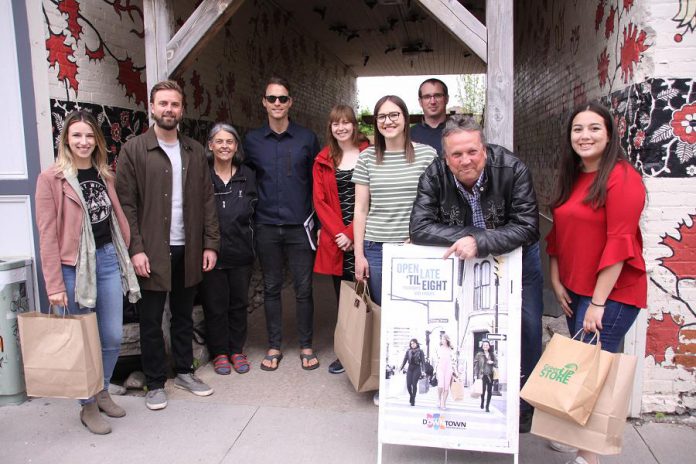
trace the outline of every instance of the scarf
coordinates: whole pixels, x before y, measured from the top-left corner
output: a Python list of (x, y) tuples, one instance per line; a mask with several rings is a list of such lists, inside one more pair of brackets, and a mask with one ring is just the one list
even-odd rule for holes
[[(76, 193), (82, 204), (83, 217), (76, 264), (75, 294), (74, 299), (76, 303), (83, 307), (92, 308), (96, 306), (97, 293), (96, 276), (96, 247), (87, 205), (76, 175), (65, 173), (65, 179)], [(111, 225), (112, 241), (117, 254), (120, 270), (122, 287), (124, 294), (128, 293), (130, 303), (134, 303), (141, 298), (139, 285), (122, 236), (113, 208), (112, 207), (110, 219)], [(104, 199), (111, 205), (110, 199), (107, 194)]]

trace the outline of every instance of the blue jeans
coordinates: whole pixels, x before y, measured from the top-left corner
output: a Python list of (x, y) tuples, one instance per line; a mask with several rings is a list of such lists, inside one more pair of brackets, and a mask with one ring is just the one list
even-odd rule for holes
[[(603, 328), (600, 332), (601, 349), (613, 353), (617, 352), (623, 338), (634, 322), (640, 310), (635, 306), (622, 303), (612, 300), (607, 300), (606, 305), (602, 319), (602, 324)], [(566, 317), (570, 334), (573, 336), (583, 328), (583, 321), (588, 307), (591, 301), (591, 297), (583, 296), (577, 294), (567, 289), (567, 291), (571, 299), (570, 307), (573, 312), (573, 317)]]
[(365, 240), (364, 243), (364, 254), (369, 266), (369, 273), (368, 286), (371, 298), (374, 303), (381, 306), (382, 290), (382, 267), (383, 243)]
[(295, 294), (296, 321), (300, 348), (312, 348), (314, 310), (312, 289), (313, 281), (314, 252), (310, 247), (304, 227), (300, 225), (275, 225), (257, 224), (256, 248), (262, 270), (264, 285), (264, 304), (269, 348), (280, 350), (282, 339), (282, 312), (281, 295), (283, 280), (283, 265), (285, 256), (292, 275)]
[[(533, 244), (523, 248), (522, 267), (522, 297), (521, 320), (521, 383), (520, 388), (523, 386), (539, 360), (542, 352), (542, 326), (543, 304), (543, 278), (541, 267), (539, 244), (537, 242)], [(532, 406), (520, 399), (520, 413), (532, 412)]]
[[(76, 272), (74, 266), (62, 265), (62, 272), (68, 298), (68, 310), (70, 314), (87, 314), (91, 311), (96, 312), (102, 351), (102, 357), (104, 376), (104, 388), (108, 389), (110, 379), (119, 356), (122, 337), (123, 309), (123, 294), (121, 282), (121, 275), (116, 252), (113, 244), (109, 243), (96, 250), (96, 270), (97, 296), (95, 309), (79, 307), (74, 300)], [(95, 401), (94, 397), (87, 400), (80, 400), (81, 405)]]

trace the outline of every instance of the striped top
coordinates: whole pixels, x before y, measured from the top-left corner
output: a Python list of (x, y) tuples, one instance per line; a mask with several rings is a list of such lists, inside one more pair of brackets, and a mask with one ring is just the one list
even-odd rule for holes
[(367, 217), (365, 240), (380, 242), (404, 242), (409, 236), (409, 221), (412, 208), (417, 192), (419, 177), (437, 156), (436, 151), (428, 145), (413, 143), (415, 154), (415, 161), (410, 164), (406, 163), (404, 151), (388, 151), (384, 153), (383, 164), (377, 165), (374, 147), (367, 147), (360, 155), (354, 171), (352, 181), (357, 184), (368, 185), (370, 193), (370, 208)]

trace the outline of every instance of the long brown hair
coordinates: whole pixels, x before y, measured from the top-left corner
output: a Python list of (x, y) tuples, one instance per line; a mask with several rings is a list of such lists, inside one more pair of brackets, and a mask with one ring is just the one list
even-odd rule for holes
[(375, 148), (376, 160), (376, 164), (381, 164), (383, 161), (386, 144), (384, 136), (379, 131), (377, 119), (379, 109), (385, 102), (389, 101), (398, 106), (402, 113), (404, 120), (404, 144), (405, 158), (408, 164), (415, 162), (415, 153), (410, 136), (410, 127), (409, 122), (410, 118), (408, 109), (405, 103), (400, 97), (393, 95), (386, 95), (378, 100), (374, 108), (373, 116), (374, 120)]
[(96, 120), (90, 111), (80, 109), (72, 112), (65, 118), (61, 132), (59, 136), (58, 152), (56, 162), (56, 166), (61, 172), (74, 175), (76, 174), (76, 170), (72, 153), (70, 149), (68, 140), (69, 128), (74, 124), (78, 122), (83, 122), (90, 126), (94, 134), (95, 140), (95, 146), (91, 156), (91, 161), (92, 165), (104, 179), (113, 177), (113, 173), (108, 161), (105, 138)]
[(357, 148), (359, 147), (360, 141), (358, 125), (357, 119), (353, 108), (347, 105), (341, 104), (337, 104), (331, 109), (328, 120), (326, 138), (328, 140), (329, 156), (335, 167), (341, 163), (343, 152), (333, 135), (332, 130), (332, 124), (341, 120), (345, 120), (353, 125), (353, 133), (351, 139), (351, 143)]
[(581, 157), (572, 149), (571, 138), (573, 121), (578, 114), (585, 111), (590, 111), (602, 117), (609, 138), (607, 146), (600, 160), (598, 171), (589, 189), (587, 196), (583, 199), (583, 203), (588, 204), (595, 209), (605, 206), (607, 193), (607, 182), (610, 174), (615, 165), (622, 160), (632, 166), (628, 160), (623, 149), (620, 144), (619, 136), (615, 126), (613, 117), (606, 107), (596, 102), (592, 102), (577, 107), (570, 116), (566, 132), (565, 148), (562, 152), (558, 168), (556, 188), (551, 203), (551, 208), (555, 209), (568, 200), (575, 182), (582, 169)]

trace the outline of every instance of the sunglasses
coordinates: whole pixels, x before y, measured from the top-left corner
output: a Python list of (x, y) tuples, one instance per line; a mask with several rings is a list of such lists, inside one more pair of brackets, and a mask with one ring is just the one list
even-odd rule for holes
[(285, 104), (286, 103), (290, 100), (290, 96), (283, 96), (267, 95), (263, 97), (268, 101), (268, 102), (272, 104), (276, 102), (276, 100), (279, 100), (281, 104)]

